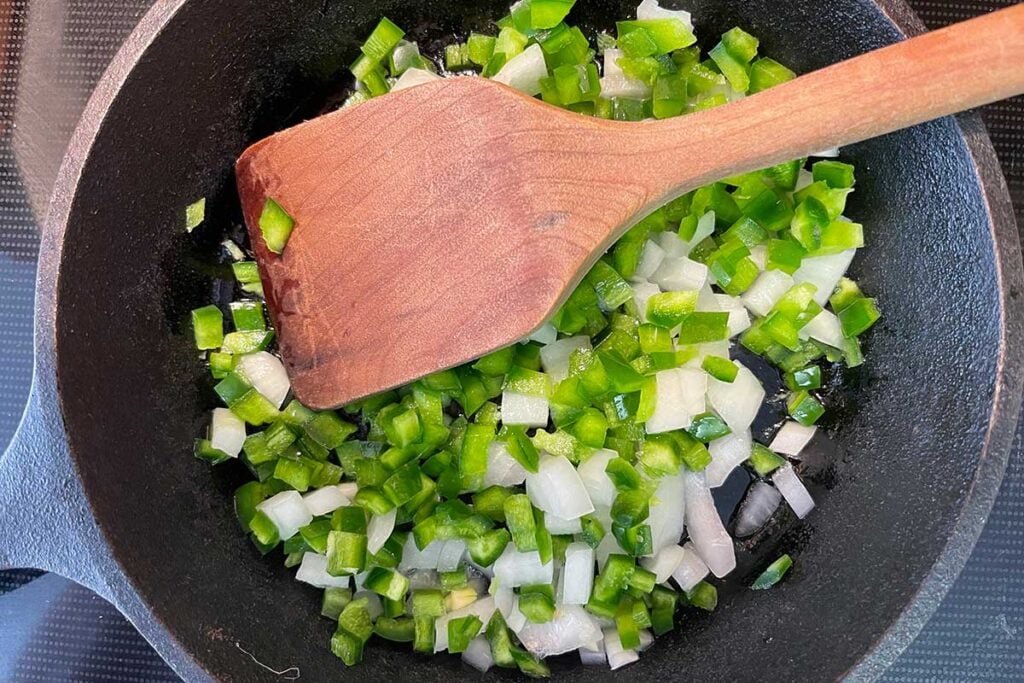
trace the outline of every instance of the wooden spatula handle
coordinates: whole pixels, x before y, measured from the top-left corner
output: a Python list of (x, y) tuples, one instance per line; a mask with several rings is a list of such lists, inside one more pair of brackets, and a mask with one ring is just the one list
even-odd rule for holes
[[(659, 148), (670, 152), (644, 164), (650, 177), (671, 178), (655, 203), (681, 189), (671, 181), (685, 175), (685, 189), (745, 170), (764, 167), (829, 148), (850, 144), (1024, 92), (1024, 3), (882, 48), (814, 72), (732, 104), (673, 120), (653, 123), (646, 132), (657, 136)], [(680, 169), (680, 159), (691, 159), (704, 167)], [(717, 153), (707, 154), (709, 144)], [(650, 166), (655, 160), (661, 168)]]

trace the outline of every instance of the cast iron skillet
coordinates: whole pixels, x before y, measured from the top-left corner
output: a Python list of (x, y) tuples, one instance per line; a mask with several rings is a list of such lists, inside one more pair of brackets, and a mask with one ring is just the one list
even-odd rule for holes
[[(238, 222), (231, 163), (248, 143), (319, 108), (338, 88), (361, 40), (382, 13), (394, 19), (424, 45), (485, 25), (508, 7), (504, 0), (441, 3), (253, 0), (160, 0), (117, 56), (87, 108), (61, 172), (42, 243), (38, 284), (35, 375), (28, 410), (14, 444), (0, 462), (0, 565), (46, 567), (91, 586), (118, 606), (184, 678), (246, 681), (284, 678), (430, 681), (477, 676), (453, 657), (422, 658), (398, 648), (371, 647), (361, 668), (347, 672), (326, 648), (331, 623), (316, 616), (317, 591), (293, 581), (278, 558), (263, 561), (239, 530), (230, 508), (230, 493), (243, 477), (240, 466), (211, 469), (189, 454), (213, 398), (191, 343), (187, 312), (210, 299), (219, 230)], [(820, 507), (803, 524), (784, 524), (753, 543), (767, 554), (788, 550), (798, 557), (797, 571), (771, 592), (727, 591), (713, 616), (692, 616), (629, 670), (629, 676), (708, 680), (822, 680), (876, 675), (917, 632), (965, 561), (998, 489), (1019, 407), (1021, 382), (1021, 259), (1015, 226), (995, 157), (975, 116), (933, 123), (843, 150), (858, 167), (858, 186), (849, 211), (867, 226), (871, 238), (853, 274), (881, 298), (886, 318), (871, 335), (867, 366), (840, 379), (830, 424), (842, 454), (811, 473)], [(691, 3), (701, 36), (710, 38), (737, 23), (761, 37), (764, 52), (804, 72), (898, 39), (919, 25), (902, 3), (697, 0)], [(574, 20), (593, 28), (629, 14), (636, 1), (588, 0), (574, 11)], [(209, 197), (208, 225), (189, 237), (181, 231), (182, 207), (199, 196)], [(582, 669), (569, 657), (554, 668), (564, 681), (610, 678), (606, 670)], [(744, 581), (757, 568), (749, 564), (738, 571)]]

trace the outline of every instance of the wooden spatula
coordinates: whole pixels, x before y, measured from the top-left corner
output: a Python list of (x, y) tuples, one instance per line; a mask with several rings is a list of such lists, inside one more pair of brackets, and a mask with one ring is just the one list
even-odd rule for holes
[[(550, 106), (483, 78), (453, 78), (415, 87), (317, 118), (263, 140), (246, 150), (237, 163), (238, 188), (282, 352), (297, 398), (314, 409), (333, 407), (466, 361), (527, 336), (549, 318), (597, 258), (636, 220), (665, 202), (699, 185), (867, 138), (1024, 92), (1024, 4), (859, 56), (722, 107), (669, 120), (628, 123), (589, 118)], [(267, 250), (258, 221), (267, 197), (276, 200), (295, 220), (294, 230), (281, 256)]]

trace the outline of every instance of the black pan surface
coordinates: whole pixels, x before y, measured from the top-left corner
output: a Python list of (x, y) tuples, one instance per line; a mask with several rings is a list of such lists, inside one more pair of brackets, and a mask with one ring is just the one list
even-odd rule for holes
[[(170, 0), (158, 3), (123, 49), (88, 107), (59, 180), (40, 260), (36, 375), (30, 408), (17, 445), (0, 461), (0, 561), (46, 566), (82, 580), (113, 600), (184, 677), (277, 681), (272, 669), (311, 679), (430, 680), (479, 677), (453, 657), (421, 658), (395, 647), (372, 646), (362, 667), (348, 672), (327, 650), (331, 622), (317, 618), (318, 591), (295, 582), (278, 560), (263, 560), (236, 527), (229, 495), (245, 476), (240, 467), (209, 468), (190, 457), (191, 440), (200, 430), (213, 397), (191, 343), (187, 311), (225, 293), (214, 290), (219, 232), (240, 229), (231, 164), (248, 143), (323, 107), (347, 79), (345, 68), (381, 13), (395, 20), (426, 46), (484, 27), (505, 10), (503, 2), (343, 2)], [(714, 615), (695, 614), (627, 671), (629, 676), (718, 681), (835, 679), (846, 672), (869, 677), (907, 643), (952, 580), (973, 544), (1001, 477), (1020, 398), (1020, 255), (1016, 232), (991, 148), (975, 118), (941, 120), (843, 150), (858, 167), (858, 188), (848, 208), (871, 234), (852, 274), (881, 299), (886, 317), (870, 336), (867, 365), (838, 379), (828, 430), (837, 449), (811, 471), (819, 508), (800, 525), (785, 519), (751, 542), (752, 558), (788, 550), (798, 558), (796, 570), (769, 593), (728, 590)], [(761, 38), (762, 51), (803, 72), (902, 38), (908, 19), (903, 5), (845, 0), (829, 3), (691, 2), (699, 34), (708, 40), (737, 23)], [(585, 27), (604, 27), (633, 11), (633, 3), (592, 0), (575, 8), (573, 18)], [(199, 196), (208, 196), (207, 226), (190, 237), (180, 232), (181, 208)], [(570, 658), (553, 666), (560, 680), (610, 679), (608, 671), (581, 668)], [(48, 505), (26, 504), (28, 490), (49, 492)], [(741, 568), (739, 580), (751, 579), (752, 565)]]

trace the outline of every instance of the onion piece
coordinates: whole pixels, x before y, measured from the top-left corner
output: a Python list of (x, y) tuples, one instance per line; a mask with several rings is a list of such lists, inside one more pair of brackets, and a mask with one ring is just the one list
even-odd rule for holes
[(622, 647), (621, 640), (616, 628), (604, 629), (604, 645), (609, 667), (613, 671), (639, 660), (639, 654), (634, 650), (627, 650)]
[(246, 437), (245, 422), (226, 408), (214, 408), (212, 412), (209, 438), (211, 447), (216, 449), (231, 457), (237, 457), (241, 450)]
[(593, 646), (602, 636), (601, 631), (588, 612), (578, 605), (563, 605), (556, 605), (554, 617), (546, 623), (528, 623), (516, 634), (525, 648), (538, 657), (546, 657), (566, 653), (584, 646)]
[(276, 356), (264, 351), (259, 351), (239, 356), (237, 359), (234, 371), (254, 388), (277, 408), (281, 407), (290, 389), (290, 382), (286, 371), (281, 361)]
[(822, 310), (798, 331), (801, 339), (811, 338), (835, 348), (842, 349), (845, 342), (838, 316), (827, 310)]
[(636, 651), (642, 652), (649, 648), (654, 642), (654, 636), (648, 629), (641, 629), (638, 633), (640, 644)]
[(355, 498), (359, 488), (357, 483), (353, 481), (349, 482), (343, 482), (338, 484), (337, 487), (345, 497), (351, 500)]
[(462, 540), (449, 540), (445, 542), (438, 555), (437, 566), (437, 571), (442, 572), (446, 572), (455, 571), (459, 566), (466, 551), (466, 543)]
[(538, 551), (520, 552), (515, 550), (514, 545), (510, 543), (506, 547), (502, 554), (494, 563), (494, 578), (500, 585), (512, 588), (526, 585), (547, 583), (551, 585), (553, 578), (553, 561), (542, 565)]
[(671, 575), (681, 590), (689, 591), (702, 581), (710, 572), (707, 566), (701, 558), (692, 542), (687, 542), (682, 547), (683, 551), (681, 561)]
[(794, 188), (794, 192), (798, 191), (810, 185), (814, 182), (812, 172), (804, 168), (801, 168), (798, 173), (796, 184)]
[(560, 600), (564, 603), (570, 605), (584, 605), (588, 602), (593, 584), (595, 560), (593, 548), (582, 542), (573, 542), (566, 547), (564, 565), (561, 577), (562, 590)]
[(685, 257), (688, 253), (689, 245), (686, 241), (681, 239), (678, 234), (672, 231), (663, 231), (658, 236), (659, 244), (665, 252), (666, 258), (678, 258)]
[(569, 376), (569, 360), (572, 353), (578, 349), (591, 349), (590, 338), (586, 335), (579, 335), (555, 341), (544, 346), (540, 351), (540, 360), (544, 371), (550, 378), (553, 383), (561, 382)]
[(435, 620), (435, 636), (434, 653), (448, 649), (448, 624), (451, 620), (471, 615), (478, 616), (483, 624), (487, 624), (496, 609), (493, 597), (487, 596), (466, 606), (449, 612)]
[(689, 427), (694, 416), (704, 411), (706, 407), (704, 396), (707, 388), (707, 374), (697, 369), (684, 367), (656, 372), (655, 376), (656, 400), (654, 413), (646, 423), (647, 433), (654, 434)]
[(503, 425), (520, 425), (528, 427), (543, 427), (547, 425), (549, 407), (548, 398), (541, 396), (536, 396), (507, 391), (503, 391), (502, 396), (501, 413)]
[(371, 554), (376, 554), (384, 545), (394, 530), (397, 511), (397, 508), (393, 508), (382, 515), (373, 514), (367, 525), (367, 551)]
[(602, 666), (607, 665), (607, 657), (605, 653), (604, 640), (602, 635), (602, 639), (598, 640), (593, 648), (585, 647), (581, 647), (578, 651), (580, 656), (581, 662), (584, 666)]
[(540, 80), (548, 76), (543, 51), (539, 44), (535, 43), (505, 63), (499, 71), (493, 76), (492, 80), (509, 86), (532, 96), (540, 94)]
[(441, 77), (425, 69), (413, 68), (409, 68), (398, 78), (391, 88), (390, 92), (396, 92), (441, 79)]
[(665, 252), (657, 243), (652, 240), (648, 239), (645, 243), (637, 266), (634, 272), (634, 277), (640, 280), (649, 280), (665, 259)]
[(844, 275), (856, 253), (856, 249), (850, 249), (839, 253), (822, 256), (804, 258), (799, 268), (793, 273), (793, 280), (797, 285), (808, 281), (817, 287), (813, 298), (819, 305), (824, 306), (834, 290), (840, 279)]
[(714, 211), (706, 211), (698, 220), (696, 228), (693, 237), (689, 240), (684, 242), (685, 246), (684, 255), (688, 255), (695, 246), (713, 234), (716, 226), (716, 216)]
[(708, 280), (708, 268), (704, 264), (693, 261), (685, 256), (680, 257), (664, 258), (658, 268), (649, 279), (665, 291), (685, 291), (700, 290)]
[(769, 270), (761, 273), (747, 291), (740, 297), (745, 307), (758, 316), (765, 316), (769, 313), (776, 303), (794, 284), (794, 278), (780, 270)]
[(436, 570), (421, 569), (419, 570), (410, 570), (405, 573), (409, 581), (409, 585), (410, 589), (428, 588), (441, 588), (440, 580)]
[(684, 486), (682, 474), (676, 474), (661, 477), (649, 508), (649, 515), (647, 521), (651, 531), (652, 549), (652, 554), (656, 554), (664, 548), (671, 546), (679, 542), (684, 530), (685, 509), (684, 502)]
[(527, 494), (531, 501), (538, 509), (564, 519), (575, 519), (595, 511), (586, 488), (576, 469), (565, 456), (542, 455), (537, 473), (527, 473), (525, 486)]
[(750, 457), (753, 442), (750, 429), (737, 431), (710, 442), (708, 448), (712, 458), (711, 462), (705, 470), (705, 474), (709, 488), (716, 488), (722, 485), (735, 468)]
[(840, 156), (840, 149), (837, 147), (832, 147), (809, 155), (810, 157), (829, 158), (834, 158)]
[(490, 644), (484, 636), (478, 636), (473, 639), (462, 653), (461, 657), (463, 661), (478, 671), (485, 673), (494, 665), (494, 660), (491, 654)]
[(750, 248), (750, 257), (760, 271), (765, 271), (767, 262), (767, 248), (763, 243)]
[(319, 588), (336, 587), (347, 588), (350, 584), (350, 576), (332, 576), (327, 571), (327, 556), (308, 551), (303, 554), (302, 559), (295, 577), (299, 581), (312, 585)]
[(557, 340), (557, 330), (552, 323), (545, 323), (527, 337), (527, 341), (533, 341), (542, 344), (549, 344)]
[(617, 453), (610, 449), (601, 449), (594, 452), (578, 466), (577, 472), (594, 506), (609, 509), (613, 503), (618, 491), (606, 473), (606, 466), (612, 458), (618, 457)]
[(274, 524), (281, 540), (286, 540), (296, 534), (300, 528), (309, 524), (314, 519), (298, 491), (290, 490), (281, 492), (256, 505), (256, 509), (264, 513)]
[(527, 471), (509, 452), (504, 442), (498, 441), (492, 441), (488, 446), (486, 470), (484, 478), (484, 487), (489, 487), (493, 485), (506, 486), (514, 486), (522, 483), (526, 480)]
[(737, 520), (735, 526), (736, 536), (740, 538), (750, 536), (762, 528), (776, 511), (782, 498), (781, 494), (776, 488), (764, 481), (757, 481), (750, 488), (746, 494), (737, 512)]
[(640, 314), (641, 321), (647, 321), (647, 310), (648, 300), (653, 296), (662, 292), (657, 285), (645, 281), (643, 282), (635, 282), (631, 284), (634, 295), (634, 301)]
[(798, 456), (815, 435), (817, 430), (816, 426), (805, 426), (793, 421), (786, 421), (768, 447), (777, 453), (794, 457)]
[(684, 10), (671, 10), (661, 7), (656, 0), (643, 0), (637, 8), (636, 15), (638, 20), (661, 19), (677, 19), (681, 21), (692, 29), (692, 22), (690, 13)]
[(692, 542), (700, 557), (716, 577), (721, 578), (731, 572), (736, 566), (736, 560), (733, 541), (724, 527), (715, 506), (703, 472), (689, 472), (684, 473), (685, 493), (686, 528)]
[(765, 394), (763, 387), (751, 371), (740, 363), (734, 361), (738, 369), (738, 374), (731, 384), (709, 377), (706, 373), (702, 373), (707, 381), (707, 395), (712, 406), (734, 433), (748, 429), (754, 420), (764, 400)]
[(644, 557), (639, 560), (642, 567), (656, 574), (656, 583), (663, 583), (667, 581), (677, 569), (683, 560), (685, 553), (684, 549), (678, 545), (670, 545), (661, 549), (657, 554), (652, 557)]
[(791, 465), (787, 463), (775, 471), (771, 479), (795, 514), (802, 519), (816, 506), (813, 499)]
[(751, 321), (748, 312), (739, 299), (725, 294), (716, 294), (715, 297), (718, 306), (717, 310), (729, 313), (728, 323), (729, 336), (733, 337), (743, 332), (751, 326)]
[(582, 533), (582, 527), (580, 518), (569, 519), (565, 519), (552, 514), (546, 514), (544, 520), (544, 525), (551, 534), (556, 535), (564, 535)]
[(303, 495), (303, 499), (312, 516), (316, 517), (328, 514), (339, 508), (351, 505), (350, 499), (343, 494), (337, 485), (329, 485), (310, 492)]
[(422, 551), (418, 549), (411, 533), (406, 538), (403, 548), (402, 557), (399, 566), (399, 571), (405, 572), (411, 569), (436, 569), (440, 552), (447, 541), (439, 540), (432, 541)]
[(624, 55), (621, 50), (611, 48), (604, 51), (603, 76), (600, 80), (600, 90), (602, 97), (607, 98), (647, 99), (651, 94), (651, 88), (641, 80), (627, 77), (619, 66), (617, 61)]

